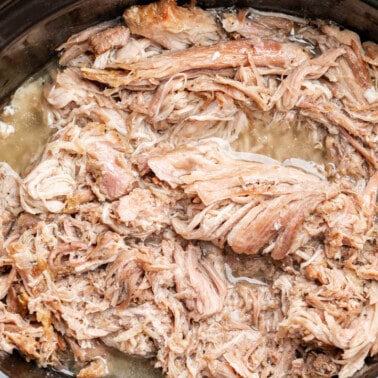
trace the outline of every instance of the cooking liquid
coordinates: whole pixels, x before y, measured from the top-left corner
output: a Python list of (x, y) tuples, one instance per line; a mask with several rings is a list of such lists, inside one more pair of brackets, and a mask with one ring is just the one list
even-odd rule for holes
[(313, 130), (306, 124), (297, 124), (293, 121), (287, 119), (273, 120), (267, 117), (266, 119), (256, 119), (252, 128), (241, 134), (237, 140), (231, 145), (235, 151), (251, 152), (268, 156), (281, 162), (290, 158), (297, 158), (313, 162), (320, 165), (329, 163), (329, 157), (323, 147), (323, 141), (317, 130)]
[[(15, 132), (6, 138), (0, 140), (0, 161), (7, 161), (13, 169), (23, 175), (27, 172), (27, 168), (41, 153), (48, 139), (55, 130), (48, 126), (47, 116), (43, 102), (43, 91), (45, 83), (49, 81), (51, 66), (28, 81), (16, 91), (10, 102), (3, 108), (0, 120), (15, 127)], [(249, 131), (241, 135), (232, 145), (235, 150), (263, 154), (280, 161), (293, 157), (314, 161), (319, 164), (327, 163), (327, 158), (317, 139), (317, 135), (305, 126), (299, 126), (287, 120), (271, 122), (262, 119), (256, 121)], [(153, 364), (151, 360), (129, 357), (117, 351), (110, 349), (108, 359), (111, 372), (109, 377), (116, 378), (155, 378), (162, 377), (161, 371), (153, 368)], [(260, 277), (257, 271), (247, 271), (241, 268), (246, 264), (245, 259), (253, 259), (246, 256), (242, 257), (228, 254), (226, 261), (230, 267), (235, 277), (248, 276), (266, 281), (264, 276), (267, 272), (265, 268), (260, 271), (265, 273)]]
[(43, 104), (43, 89), (44, 85), (49, 79), (49, 66), (38, 74), (25, 82), (21, 87), (17, 89), (9, 103), (4, 106), (0, 112), (0, 121), (8, 125), (13, 126), (15, 132), (3, 139), (0, 137), (0, 161), (5, 161), (17, 172), (22, 176), (25, 172), (26, 168), (39, 156), (47, 142), (49, 136), (53, 133), (54, 129), (48, 127), (47, 116)]

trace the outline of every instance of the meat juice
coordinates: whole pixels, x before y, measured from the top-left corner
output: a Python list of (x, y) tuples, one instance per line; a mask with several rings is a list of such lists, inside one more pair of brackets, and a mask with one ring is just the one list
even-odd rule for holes
[(11, 101), (3, 107), (0, 116), (0, 121), (15, 128), (13, 133), (4, 138), (0, 138), (0, 161), (4, 161), (10, 164), (17, 173), (23, 174), (32, 161), (37, 158), (42, 151), (49, 137), (54, 129), (48, 126), (47, 114), (44, 110), (43, 99), (43, 87), (45, 82), (49, 80), (49, 76), (45, 70), (50, 70), (50, 66), (26, 82), (14, 94)]

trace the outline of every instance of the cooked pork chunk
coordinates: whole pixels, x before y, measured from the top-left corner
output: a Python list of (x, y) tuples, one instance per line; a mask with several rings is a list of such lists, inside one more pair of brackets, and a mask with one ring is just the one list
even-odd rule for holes
[(167, 49), (174, 50), (181, 50), (193, 45), (210, 45), (218, 41), (220, 32), (214, 17), (209, 13), (199, 8), (195, 7), (190, 9), (176, 5), (175, 0), (161, 0), (161, 1), (143, 6), (133, 6), (126, 10), (124, 14), (124, 18), (132, 33), (146, 37), (158, 43)]
[(96, 55), (100, 55), (111, 49), (116, 48), (123, 47), (127, 43), (129, 39), (130, 33), (129, 29), (123, 26), (115, 26), (117, 27), (107, 29), (99, 32), (89, 37), (88, 42), (90, 47)]
[(146, 83), (169, 78), (174, 75), (191, 70), (208, 69), (218, 69), (242, 66), (248, 63), (249, 58), (253, 59), (254, 64), (259, 67), (266, 66), (275, 68), (277, 73), (283, 73), (289, 66), (297, 66), (308, 59), (308, 54), (300, 47), (292, 43), (281, 43), (271, 40), (252, 40), (245, 39), (232, 41), (223, 41), (207, 47), (193, 47), (182, 51), (164, 52), (158, 55), (132, 63), (115, 63), (115, 66), (123, 70), (100, 70), (92, 68), (82, 68), (84, 77), (104, 83), (114, 87), (124, 86), (141, 83)]
[[(254, 254), (263, 249), (269, 250), (274, 258), (281, 259), (295, 248), (301, 247), (295, 242), (306, 218), (317, 211), (326, 219), (329, 227), (329, 243), (336, 244), (338, 248), (345, 243), (361, 249), (363, 244), (362, 236), (366, 231), (367, 225), (363, 214), (359, 214), (363, 203), (362, 198), (353, 203), (349, 198), (342, 195), (342, 187), (327, 183), (315, 176), (294, 168), (271, 164), (263, 164), (252, 160), (259, 156), (233, 153), (214, 141), (210, 141), (178, 148), (164, 155), (151, 158), (148, 163), (154, 173), (173, 187), (181, 186), (192, 199), (198, 197), (202, 202), (202, 206), (197, 203), (189, 205), (184, 214), (178, 214), (178, 218), (173, 220), (173, 226), (181, 236), (190, 239), (210, 240), (221, 246), (227, 242), (235, 252)], [(340, 220), (340, 210), (346, 218)], [(332, 206), (332, 201), (339, 203)], [(321, 204), (322, 208), (317, 210)]]
[[(106, 130), (105, 125), (90, 123), (84, 128), (71, 125), (62, 130), (46, 147), (44, 160), (28, 174), (23, 180), (20, 191), (21, 201), (24, 209), (33, 214), (44, 212), (58, 213), (66, 209), (74, 212), (81, 203), (91, 201), (95, 195), (100, 201), (109, 200), (115, 200), (128, 193), (137, 185), (137, 176), (130, 163), (125, 156), (125, 140), (116, 130)], [(56, 152), (61, 155), (59, 162), (55, 156)]]

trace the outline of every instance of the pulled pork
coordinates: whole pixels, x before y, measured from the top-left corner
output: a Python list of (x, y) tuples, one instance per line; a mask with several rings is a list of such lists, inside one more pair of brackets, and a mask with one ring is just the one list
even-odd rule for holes
[[(72, 359), (77, 363), (78, 377), (101, 377), (110, 373), (106, 355), (110, 347), (132, 356), (151, 358), (167, 377), (351, 377), (364, 366), (366, 357), (378, 355), (378, 276), (377, 249), (378, 131), (377, 46), (372, 42), (361, 42), (357, 34), (326, 23), (248, 9), (207, 10), (177, 6), (173, 0), (162, 0), (157, 3), (126, 9), (123, 19), (100, 24), (73, 36), (61, 46), (60, 67), (52, 84), (45, 90), (47, 118), (57, 130), (39, 159), (22, 179), (5, 164), (0, 165), (0, 348), (9, 353), (15, 349), (44, 367), (62, 368)], [(285, 162), (252, 152), (260, 141), (254, 132), (258, 127), (282, 129), (286, 123), (292, 129), (314, 134), (324, 159), (316, 164), (291, 156)]]

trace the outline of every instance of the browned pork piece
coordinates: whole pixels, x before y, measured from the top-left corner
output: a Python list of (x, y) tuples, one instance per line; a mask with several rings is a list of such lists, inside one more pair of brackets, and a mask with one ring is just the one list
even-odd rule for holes
[[(97, 34), (107, 29), (115, 26), (115, 21), (111, 20), (98, 24), (86, 29), (79, 33), (73, 35), (64, 43), (57, 48), (58, 51), (64, 51), (60, 57), (59, 63), (64, 65), (70, 62), (71, 64), (78, 57), (82, 57), (90, 48), (88, 43), (88, 39)], [(83, 63), (82, 59), (79, 63)], [(86, 59), (85, 61), (90, 61)]]
[(372, 65), (377, 66), (378, 64), (378, 45), (375, 43), (371, 41), (367, 41), (363, 43), (363, 47), (366, 52), (366, 54), (363, 58), (366, 62)]
[(104, 30), (90, 36), (88, 40), (89, 45), (96, 55), (100, 55), (111, 49), (118, 48), (124, 46), (129, 41), (130, 32), (128, 28), (124, 26), (115, 26), (115, 27)]
[(126, 10), (124, 14), (124, 18), (132, 33), (146, 37), (158, 43), (169, 50), (181, 50), (193, 45), (200, 45), (204, 46), (213, 44), (220, 39), (220, 31), (214, 17), (208, 12), (196, 7), (188, 8), (177, 6), (175, 0), (161, 0), (161, 1), (142, 6), (133, 6)]
[[(153, 157), (147, 163), (159, 179), (168, 182), (173, 188), (180, 186), (193, 201), (181, 215), (179, 210), (177, 216), (171, 221), (177, 233), (188, 239), (211, 240), (222, 247), (226, 241), (235, 252), (254, 254), (263, 249), (270, 252), (275, 259), (281, 259), (300, 246), (297, 241), (303, 242), (302, 227), (306, 218), (317, 212), (326, 220), (333, 238), (327, 238), (338, 247), (345, 244), (361, 248), (363, 244), (363, 236), (367, 226), (365, 215), (358, 212), (364, 204), (361, 198), (354, 202), (341, 194), (342, 187), (322, 181), (319, 177), (296, 168), (283, 166), (265, 159), (267, 165), (252, 159), (258, 159), (253, 155), (233, 153), (216, 141), (204, 141), (178, 148), (164, 155)], [(320, 226), (318, 234), (325, 232)], [(323, 202), (325, 207), (317, 209)], [(201, 202), (195, 201), (196, 196)], [(333, 239), (338, 235), (337, 242)], [(332, 201), (338, 203), (332, 206)], [(344, 213), (344, 218), (339, 218)]]
[(20, 314), (16, 312), (8, 311), (7, 306), (1, 302), (0, 305), (0, 330), (1, 328), (0, 339), (3, 350), (11, 354), (16, 349), (24, 355), (36, 360), (43, 366), (54, 365), (59, 367), (59, 359), (56, 352), (60, 342), (59, 337), (48, 324), (48, 319), (46, 319), (45, 326), (41, 323), (28, 321)]

